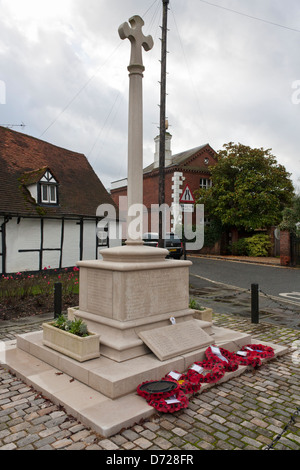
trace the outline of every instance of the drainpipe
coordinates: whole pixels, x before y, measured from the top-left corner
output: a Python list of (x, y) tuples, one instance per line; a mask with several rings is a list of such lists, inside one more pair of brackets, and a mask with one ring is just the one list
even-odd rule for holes
[(2, 256), (2, 274), (6, 274), (6, 224), (13, 218), (10, 216), (6, 216), (4, 217), (4, 221), (1, 225), (2, 241), (2, 252), (1, 250)]

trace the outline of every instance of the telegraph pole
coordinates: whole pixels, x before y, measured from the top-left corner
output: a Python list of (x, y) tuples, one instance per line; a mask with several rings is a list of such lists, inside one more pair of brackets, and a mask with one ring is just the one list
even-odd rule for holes
[[(166, 122), (166, 85), (167, 41), (167, 26), (168, 8), (169, 0), (162, 0), (163, 6), (163, 19), (162, 28), (161, 51), (161, 79), (160, 86), (161, 84), (160, 105), (160, 136), (159, 159), (159, 204), (160, 208), (165, 202), (165, 144)], [(161, 210), (159, 213), (159, 245), (162, 249), (164, 247), (163, 232), (166, 230), (163, 230), (163, 215)]]

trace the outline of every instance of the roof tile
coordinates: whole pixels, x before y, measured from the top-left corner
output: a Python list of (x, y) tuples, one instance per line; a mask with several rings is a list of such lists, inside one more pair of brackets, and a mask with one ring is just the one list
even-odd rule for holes
[[(110, 195), (106, 190), (86, 158), (83, 154), (64, 149), (49, 143), (13, 130), (0, 126), (0, 162), (1, 166), (0, 179), (0, 214), (15, 215), (35, 215), (39, 213), (38, 207), (31, 198), (26, 197), (25, 175), (38, 176), (39, 172), (48, 168), (55, 176), (59, 182), (59, 206), (44, 207), (47, 216), (79, 216), (95, 217), (97, 208), (101, 203), (114, 204)], [(36, 177), (34, 181), (29, 182), (38, 182)]]

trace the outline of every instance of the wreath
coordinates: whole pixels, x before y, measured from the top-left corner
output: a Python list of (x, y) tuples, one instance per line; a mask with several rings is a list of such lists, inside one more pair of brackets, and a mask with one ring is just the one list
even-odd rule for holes
[(173, 397), (165, 398), (166, 397), (154, 398), (147, 402), (149, 403), (148, 404), (153, 407), (158, 411), (168, 413), (172, 413), (188, 407), (189, 401), (188, 399), (182, 390), (179, 390)]
[(199, 391), (201, 386), (201, 384), (195, 381), (191, 381), (188, 376), (187, 374), (181, 374), (176, 371), (172, 371), (176, 374), (178, 374), (179, 378), (177, 379), (173, 377), (172, 377), (171, 373), (167, 374), (166, 376), (162, 378), (162, 380), (173, 381), (178, 384), (179, 387), (182, 392), (187, 395), (195, 393)]
[(144, 382), (137, 387), (137, 392), (141, 397), (145, 398), (149, 405), (161, 412), (172, 413), (188, 407), (188, 399), (186, 395), (192, 394), (199, 391), (202, 383), (214, 383), (219, 381), (227, 371), (235, 371), (239, 365), (250, 365), (254, 367), (261, 365), (261, 358), (272, 358), (274, 355), (274, 350), (269, 346), (258, 344), (250, 344), (244, 346), (237, 352), (233, 353), (221, 347), (211, 346), (206, 349), (205, 353), (206, 359), (200, 362), (195, 362), (188, 368), (187, 373), (181, 373), (173, 371), (164, 376), (160, 381), (148, 381)]
[(271, 347), (266, 345), (258, 344), (250, 344), (242, 347), (241, 350), (247, 352), (247, 357), (255, 357), (255, 356), (259, 358), (270, 358), (274, 357), (274, 349)]
[(180, 388), (178, 384), (174, 381), (168, 380), (168, 382), (172, 382), (172, 386), (170, 390), (166, 390), (166, 389), (159, 391), (151, 389), (151, 386), (154, 386), (160, 384), (160, 381), (146, 381), (140, 384), (137, 388), (137, 392), (141, 397), (145, 398), (147, 402), (151, 401), (152, 400), (156, 400), (162, 398), (168, 398), (180, 391)]
[[(239, 365), (235, 359), (235, 354), (221, 347), (211, 347), (211, 346), (206, 349), (205, 354), (208, 360), (212, 362), (212, 365), (216, 365), (216, 363), (222, 364), (224, 368), (225, 372), (237, 370), (238, 366)], [(218, 355), (213, 351), (218, 350), (220, 354)]]
[[(190, 366), (187, 372), (188, 379), (193, 383), (214, 383), (220, 380), (225, 374), (225, 370), (222, 364), (215, 363), (207, 360), (208, 361), (196, 362)], [(210, 370), (210, 372), (206, 373), (199, 372), (191, 367), (195, 366), (193, 365), (199, 366), (205, 370)]]
[[(249, 352), (242, 350), (236, 353), (235, 354), (235, 358), (236, 362), (240, 365), (249, 366), (253, 366), (251, 367), (255, 368), (261, 365), (261, 359), (257, 356), (249, 354)], [(240, 353), (245, 353), (245, 355), (243, 354)]]

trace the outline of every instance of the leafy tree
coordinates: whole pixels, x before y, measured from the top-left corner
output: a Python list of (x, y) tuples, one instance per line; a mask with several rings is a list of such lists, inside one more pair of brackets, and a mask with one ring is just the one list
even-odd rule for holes
[(208, 189), (199, 189), (196, 195), (198, 203), (204, 204), (206, 212), (220, 221), (224, 227), (234, 226), (238, 229), (252, 230), (272, 225), (277, 225), (282, 219), (282, 212), (285, 206), (290, 206), (294, 191), (290, 175), (283, 166), (277, 163), (276, 159), (269, 150), (249, 147), (241, 144), (232, 143), (224, 144), (224, 149), (218, 153), (218, 163), (210, 168), (213, 185)]
[(299, 236), (300, 234), (300, 229), (299, 225), (300, 221), (300, 196), (299, 194), (294, 196), (291, 207), (288, 207), (284, 209), (283, 214), (283, 219), (280, 225), (278, 226), (283, 230), (287, 230)]

